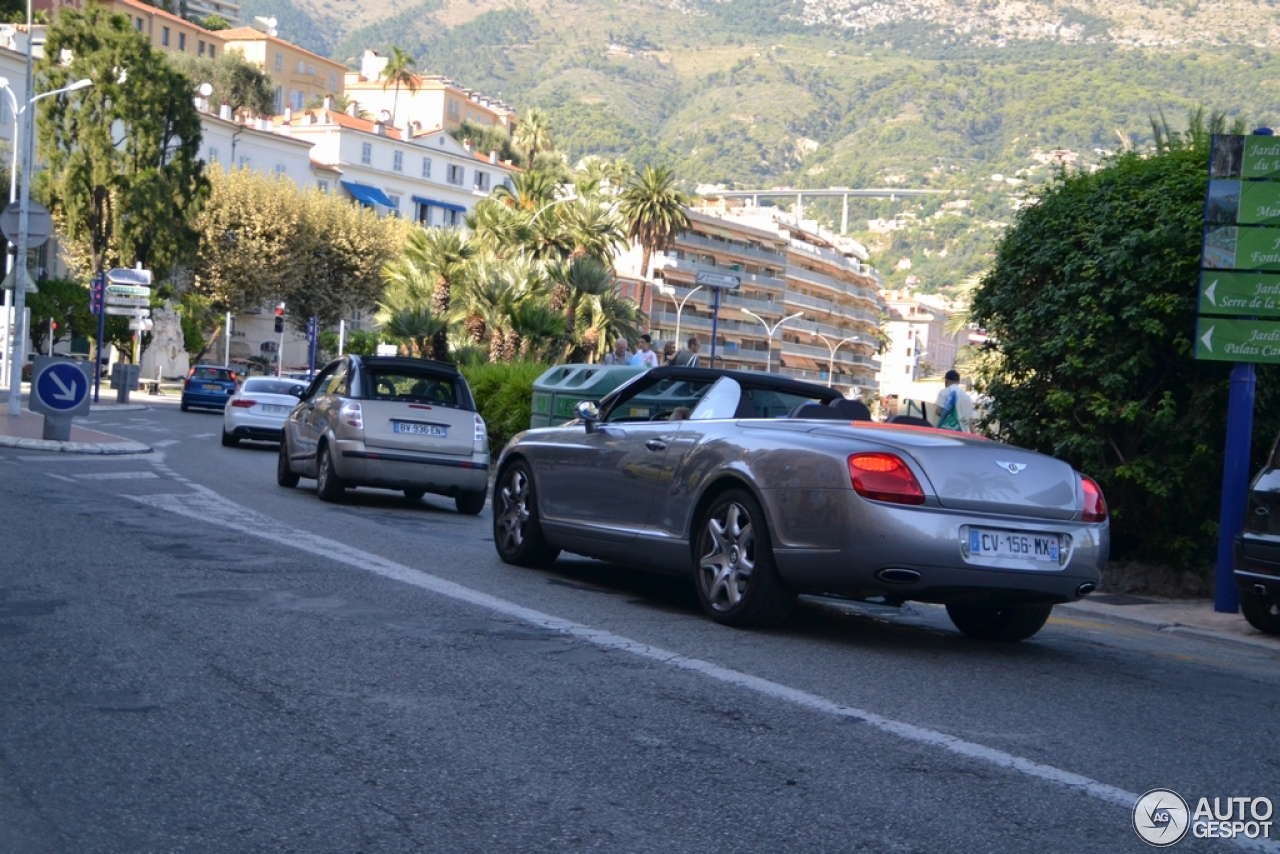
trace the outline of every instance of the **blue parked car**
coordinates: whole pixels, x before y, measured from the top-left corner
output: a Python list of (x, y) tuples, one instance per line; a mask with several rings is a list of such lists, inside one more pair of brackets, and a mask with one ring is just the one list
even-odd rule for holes
[(191, 369), (183, 387), (180, 408), (185, 412), (194, 407), (225, 409), (228, 399), (236, 392), (240, 378), (233, 369), (218, 366), (198, 365)]

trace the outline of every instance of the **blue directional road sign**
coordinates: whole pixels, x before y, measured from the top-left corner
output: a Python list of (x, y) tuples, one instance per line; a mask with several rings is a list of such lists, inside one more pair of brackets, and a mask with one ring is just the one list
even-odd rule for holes
[(40, 412), (46, 415), (65, 416), (87, 415), (89, 411), (91, 378), (87, 370), (89, 362), (59, 358), (37, 357), (35, 361), (29, 408), (34, 412)]

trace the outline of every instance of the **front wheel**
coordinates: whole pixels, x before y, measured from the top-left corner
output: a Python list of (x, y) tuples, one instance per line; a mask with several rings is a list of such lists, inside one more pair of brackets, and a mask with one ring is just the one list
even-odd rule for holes
[(279, 448), (277, 467), (277, 484), (286, 488), (294, 488), (299, 484), (300, 476), (293, 472), (290, 465), (287, 439), (282, 437)]
[(699, 522), (695, 575), (698, 598), (705, 612), (716, 622), (739, 627), (765, 627), (777, 624), (785, 618), (796, 598), (796, 592), (786, 584), (778, 573), (774, 562), (764, 513), (753, 496), (744, 490), (731, 490), (717, 497)]
[(1280, 635), (1280, 598), (1259, 595), (1255, 593), (1249, 593), (1241, 592), (1240, 597), (1241, 610), (1247, 621), (1256, 629), (1266, 634)]
[(337, 474), (334, 465), (331, 450), (327, 442), (321, 446), (319, 453), (317, 479), (317, 495), (322, 501), (332, 502), (340, 500), (344, 493), (345, 486)]
[(482, 511), (486, 501), (487, 495), (484, 491), (475, 493), (461, 493), (455, 496), (455, 503), (458, 513), (465, 515), (477, 515)]
[(517, 460), (504, 470), (495, 488), (493, 512), (493, 537), (499, 557), (506, 563), (531, 567), (550, 567), (561, 553), (545, 541), (541, 530), (531, 471), (523, 460)]
[(966, 636), (974, 639), (1005, 642), (1018, 642), (1032, 637), (1044, 626), (1052, 611), (1052, 605), (1011, 605), (947, 604), (946, 609), (949, 617), (957, 629)]

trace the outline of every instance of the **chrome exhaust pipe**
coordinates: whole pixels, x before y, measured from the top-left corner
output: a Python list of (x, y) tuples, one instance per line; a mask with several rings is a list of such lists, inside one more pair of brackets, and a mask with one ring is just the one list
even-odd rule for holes
[(1080, 585), (1076, 590), (1076, 594), (1079, 598), (1085, 596), (1095, 591), (1096, 587), (1094, 583), (1087, 582)]
[(921, 573), (914, 570), (903, 568), (887, 568), (881, 570), (876, 573), (876, 577), (882, 581), (893, 584), (912, 584), (918, 582), (921, 578)]
[(1253, 587), (1253, 592), (1258, 595), (1266, 596), (1268, 591), (1265, 585), (1261, 584), (1254, 584)]

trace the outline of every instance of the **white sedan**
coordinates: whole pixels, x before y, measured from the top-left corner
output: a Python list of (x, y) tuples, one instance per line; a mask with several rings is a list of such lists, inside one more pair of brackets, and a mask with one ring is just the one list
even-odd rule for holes
[(237, 445), (241, 439), (279, 441), (284, 422), (309, 385), (304, 381), (287, 378), (255, 377), (246, 380), (236, 393), (228, 399), (224, 412), (222, 444), (229, 447)]

